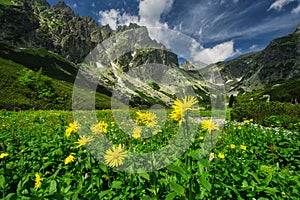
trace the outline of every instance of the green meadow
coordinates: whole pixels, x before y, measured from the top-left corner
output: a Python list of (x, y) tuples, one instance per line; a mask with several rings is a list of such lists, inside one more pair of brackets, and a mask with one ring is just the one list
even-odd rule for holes
[[(0, 111), (0, 196), (4, 199), (261, 199), (298, 199), (300, 184), (299, 138), (300, 122), (294, 123), (287, 129), (276, 125), (267, 127), (256, 124), (251, 118), (242, 122), (228, 121), (220, 129), (207, 121), (195, 125), (192, 142), (187, 151), (175, 161), (157, 170), (149, 171), (142, 170), (134, 171), (123, 171), (107, 161), (107, 151), (95, 157), (87, 147), (93, 140), (82, 142), (83, 137), (79, 130), (84, 130), (83, 124), (79, 120), (75, 128), (73, 114), (69, 111), (51, 111)], [(170, 118), (170, 110), (166, 118), (164, 126), (157, 131), (153, 131), (151, 137), (145, 138), (124, 132), (121, 127), (125, 122), (116, 123), (113, 114), (110, 110), (96, 111), (97, 120), (105, 125), (92, 130), (100, 134), (92, 136), (101, 138), (105, 135), (117, 150), (119, 144), (124, 146), (118, 150), (124, 154), (119, 166), (125, 165), (130, 159), (129, 154), (133, 152), (148, 152), (161, 148), (173, 139), (178, 132), (178, 123)], [(212, 138), (217, 139), (213, 148), (203, 156), (199, 153)], [(143, 127), (149, 125), (142, 120), (138, 121), (137, 110), (131, 110), (131, 117)], [(156, 162), (165, 162), (166, 158), (162, 158)], [(135, 163), (135, 169), (139, 168), (139, 163)], [(182, 125), (189, 124), (183, 120)], [(189, 134), (186, 128), (184, 134)]]

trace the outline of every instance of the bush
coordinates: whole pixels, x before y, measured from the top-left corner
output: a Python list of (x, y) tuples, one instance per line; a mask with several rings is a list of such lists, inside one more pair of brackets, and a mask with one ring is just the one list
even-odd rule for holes
[(256, 122), (259, 123), (263, 123), (263, 121), (267, 118), (271, 116), (288, 116), (292, 118), (296, 118), (299, 117), (300, 110), (300, 106), (298, 105), (294, 105), (289, 103), (273, 102), (251, 101), (252, 102), (242, 103), (236, 104), (231, 111), (231, 119), (239, 121), (243, 121), (245, 119), (252, 119)]

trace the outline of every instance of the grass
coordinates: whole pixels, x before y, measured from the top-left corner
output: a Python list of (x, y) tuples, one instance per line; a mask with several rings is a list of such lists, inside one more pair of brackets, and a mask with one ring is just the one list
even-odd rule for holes
[(13, 2), (9, 0), (0, 0), (0, 5), (9, 6), (14, 6), (17, 5)]
[[(0, 159), (0, 197), (7, 199), (125, 199), (261, 199), (298, 199), (300, 186), (299, 135), (300, 126), (295, 126), (294, 130), (288, 131), (278, 128), (266, 128), (253, 124), (248, 121), (241, 123), (228, 122), (221, 131), (208, 131), (199, 126), (194, 134), (195, 138), (189, 149), (174, 162), (158, 170), (150, 172), (140, 171), (140, 173), (124, 172), (108, 167), (93, 156), (97, 152), (101, 152), (101, 145), (94, 146), (96, 151), (90, 150), (94, 143), (93, 141), (77, 149), (75, 143), (79, 137), (79, 132), (73, 132), (69, 138), (64, 134), (69, 123), (74, 121), (73, 112), (63, 111), (22, 111), (18, 112), (0, 111), (0, 153), (8, 153), (8, 155)], [(158, 134), (147, 139), (134, 139), (120, 129), (127, 125), (130, 118), (136, 119), (135, 110), (131, 110), (130, 117), (122, 111), (117, 111), (114, 116), (110, 110), (96, 111), (97, 119), (108, 123), (106, 136), (115, 145), (124, 144), (124, 149), (128, 152), (144, 152), (156, 150), (167, 144), (170, 138), (174, 138), (178, 131), (176, 124), (167, 117)], [(213, 138), (218, 138), (216, 146), (207, 153), (214, 153), (214, 158), (208, 154), (203, 157), (199, 156), (200, 149), (206, 145)], [(83, 121), (79, 121), (82, 130), (88, 134), (85, 124), (92, 118), (87, 117), (87, 113), (83, 113), (85, 117)], [(34, 189), (37, 172), (42, 178), (40, 188)], [(158, 163), (163, 162), (172, 157), (171, 153), (168, 157), (157, 155)], [(63, 163), (70, 154), (74, 156), (74, 161), (67, 164)], [(124, 121), (110, 123), (125, 114)], [(124, 166), (132, 161), (129, 155), (124, 161)], [(246, 150), (241, 149), (241, 145), (245, 146)], [(139, 161), (134, 165), (139, 166)]]
[[(30, 70), (24, 66), (8, 60), (6, 59), (0, 58), (0, 93), (1, 97), (0, 102), (0, 109), (14, 110), (35, 109), (37, 110), (42, 109), (47, 110), (51, 109), (72, 110), (72, 102), (73, 84), (68, 82), (63, 81), (54, 79), (51, 79), (51, 85), (54, 89), (54, 98), (38, 98), (37, 93), (30, 88), (21, 84), (19, 80), (20, 77), (24, 76), (24, 70), (26, 71)], [(100, 93), (96, 93), (95, 100), (96, 98), (96, 103), (95, 107), (99, 109), (110, 108), (110, 97)]]

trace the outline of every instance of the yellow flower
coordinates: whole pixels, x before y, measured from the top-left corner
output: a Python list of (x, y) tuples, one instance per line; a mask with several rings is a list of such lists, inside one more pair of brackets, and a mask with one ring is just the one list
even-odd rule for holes
[(78, 145), (76, 147), (78, 148), (88, 143), (89, 142), (93, 141), (95, 139), (93, 137), (89, 136), (90, 137), (82, 136), (84, 137), (80, 137), (82, 138), (77, 140), (79, 141), (73, 143)]
[(132, 137), (136, 139), (140, 138), (141, 137), (141, 133), (142, 129), (138, 126), (136, 126), (133, 131)]
[(103, 121), (100, 121), (98, 124), (92, 125), (90, 129), (91, 129), (92, 133), (96, 134), (107, 133), (107, 130), (108, 124)]
[(112, 128), (113, 127), (115, 126), (115, 122), (113, 120), (111, 123)]
[(233, 150), (236, 146), (234, 144), (231, 144), (230, 146)]
[(224, 159), (225, 157), (226, 156), (222, 153), (219, 153), (218, 156), (219, 158)]
[(239, 129), (237, 130), (239, 130), (243, 129), (242, 128), (239, 124), (237, 128)]
[(286, 196), (286, 193), (285, 192), (281, 192), (282, 196)]
[(42, 179), (38, 173), (35, 174), (36, 179), (35, 180), (35, 184), (34, 189), (36, 190), (40, 187), (41, 183), (41, 182), (43, 179), (43, 177)]
[(181, 102), (179, 99), (177, 99), (175, 100), (172, 107), (173, 109), (173, 110), (170, 114), (171, 119), (178, 122), (180, 126), (184, 119), (184, 112), (188, 110), (192, 110), (192, 106), (196, 104), (197, 102), (196, 98), (192, 96), (187, 96), (189, 97), (184, 97)]
[(9, 155), (8, 153), (1, 153), (0, 155), (0, 159), (1, 159)]
[(162, 132), (162, 130), (155, 130), (154, 132), (153, 130), (153, 135), (157, 135), (157, 134)]
[(202, 136), (200, 136), (199, 139), (202, 140), (205, 138)]
[(252, 121), (250, 120), (244, 120), (245, 125), (246, 123), (250, 123)]
[(76, 121), (73, 123), (69, 123), (69, 125), (65, 132), (65, 134), (68, 138), (70, 136), (72, 132), (77, 132), (80, 128), (80, 124)]
[(157, 116), (155, 114), (148, 111), (144, 112), (138, 111), (136, 113), (137, 117), (136, 122), (141, 125), (144, 125), (148, 127), (154, 127), (157, 123), (157, 119), (156, 121)]
[(211, 121), (213, 120), (203, 120), (201, 123), (201, 125), (203, 129), (207, 129), (208, 131), (219, 130), (218, 124), (213, 122)]
[(64, 163), (65, 165), (71, 162), (74, 162), (75, 157), (72, 155), (75, 155), (75, 153), (71, 153), (65, 160)]
[(119, 165), (123, 165), (123, 161), (127, 156), (127, 152), (122, 150), (121, 143), (117, 148), (115, 145), (111, 148), (113, 149), (106, 150), (106, 152), (104, 156), (105, 162), (105, 163), (111, 167), (118, 167)]
[(242, 150), (246, 150), (247, 147), (243, 145), (240, 145), (240, 147)]

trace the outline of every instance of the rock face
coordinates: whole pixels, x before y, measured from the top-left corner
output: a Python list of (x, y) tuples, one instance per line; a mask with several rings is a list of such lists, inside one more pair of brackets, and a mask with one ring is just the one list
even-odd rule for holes
[(300, 24), (293, 33), (274, 40), (262, 51), (251, 53), (237, 58), (231, 61), (218, 63), (218, 65), (221, 70), (222, 75), (227, 84), (227, 90), (234, 93), (239, 92), (247, 92), (263, 88), (267, 85), (273, 85), (280, 81), (300, 77)]
[(53, 8), (44, 0), (26, 0), (24, 1), (17, 2), (15, 6), (8, 6), (0, 5), (0, 21), (1, 25), (0, 40), (4, 40), (9, 41), (18, 46), (24, 47), (35, 48), (41, 47), (58, 54), (68, 59), (73, 62), (81, 62), (85, 57), (97, 44), (110, 35), (111, 31), (109, 27), (105, 27), (101, 30), (95, 21), (90, 17), (81, 17), (75, 14), (71, 8), (66, 5), (63, 1), (59, 1)]

